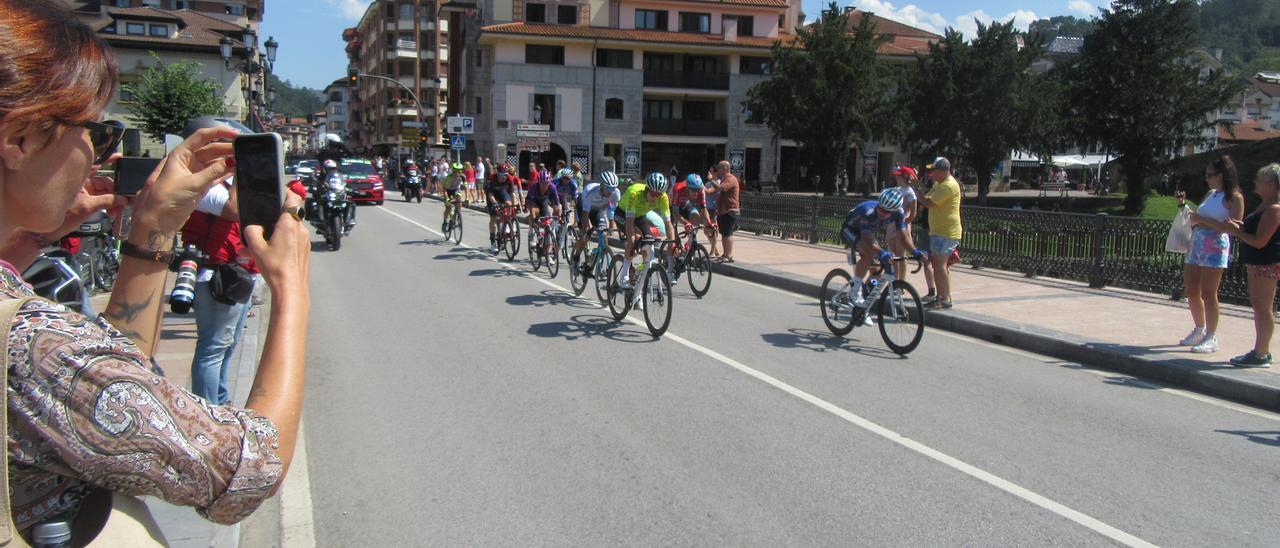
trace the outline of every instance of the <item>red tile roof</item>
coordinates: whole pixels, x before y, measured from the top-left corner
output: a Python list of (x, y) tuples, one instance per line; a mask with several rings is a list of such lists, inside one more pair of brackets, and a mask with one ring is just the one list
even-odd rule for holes
[(883, 34), (888, 34), (896, 36), (924, 38), (937, 41), (941, 36), (933, 33), (876, 15), (872, 13), (854, 9), (849, 18), (849, 26), (850, 30), (859, 26), (865, 18), (870, 17), (878, 33)]
[(735, 5), (741, 5), (784, 8), (788, 7), (788, 0), (688, 0), (693, 2), (704, 3)]
[[(770, 48), (778, 38), (739, 36), (736, 41), (726, 41), (722, 35), (631, 29), (625, 29), (518, 22), (484, 26), (482, 33), (493, 34), (537, 36), (582, 39), (591, 39), (731, 47)], [(881, 55), (909, 55), (928, 53), (928, 45), (937, 35), (919, 36), (894, 35), (893, 40), (883, 45), (880, 50)], [(792, 44), (796, 38), (792, 33), (779, 38), (786, 46)]]
[(1217, 136), (1219, 141), (1232, 143), (1251, 142), (1280, 137), (1280, 130), (1271, 129), (1269, 120), (1251, 120), (1230, 125), (1222, 124), (1218, 126)]
[[(227, 34), (238, 35), (243, 29), (235, 24), (198, 12), (187, 10), (178, 10), (174, 11), (146, 7), (142, 8), (108, 8), (107, 12), (113, 19), (158, 21), (175, 23), (177, 27), (177, 37), (168, 36), (132, 35), (125, 34), (123, 25), (117, 24), (116, 34), (105, 33), (98, 29), (99, 36), (111, 44), (135, 44), (153, 46), (217, 48), (222, 37)], [(236, 47), (244, 47), (240, 41), (234, 41)]]

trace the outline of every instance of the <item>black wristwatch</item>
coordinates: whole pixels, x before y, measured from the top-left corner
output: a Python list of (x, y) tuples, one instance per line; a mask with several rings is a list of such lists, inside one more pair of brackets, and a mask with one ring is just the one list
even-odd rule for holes
[(162, 251), (143, 248), (127, 241), (121, 243), (121, 253), (126, 256), (163, 264), (168, 265), (172, 263), (174, 256), (173, 251)]

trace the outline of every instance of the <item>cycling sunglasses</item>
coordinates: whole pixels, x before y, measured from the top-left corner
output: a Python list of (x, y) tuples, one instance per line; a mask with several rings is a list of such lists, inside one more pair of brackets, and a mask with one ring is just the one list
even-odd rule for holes
[(87, 121), (77, 125), (88, 130), (95, 154), (94, 165), (104, 164), (116, 150), (121, 142), (125, 132), (125, 127), (123, 122), (113, 120), (104, 122)]

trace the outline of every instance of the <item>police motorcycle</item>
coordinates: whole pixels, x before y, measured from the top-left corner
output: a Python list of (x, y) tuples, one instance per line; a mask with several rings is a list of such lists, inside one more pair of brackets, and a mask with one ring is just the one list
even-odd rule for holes
[(414, 199), (421, 204), (424, 187), (424, 182), (420, 171), (416, 164), (411, 163), (406, 166), (400, 182), (400, 187), (406, 203)]
[(355, 223), (355, 204), (349, 200), (346, 178), (338, 169), (336, 161), (324, 160), (320, 178), (309, 193), (308, 218), (333, 251), (340, 250), (342, 237), (349, 234)]

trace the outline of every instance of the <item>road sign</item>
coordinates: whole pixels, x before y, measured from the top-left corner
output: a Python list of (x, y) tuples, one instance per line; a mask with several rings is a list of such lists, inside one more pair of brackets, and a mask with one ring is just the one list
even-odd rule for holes
[(551, 136), (551, 132), (547, 131), (531, 131), (527, 130), (525, 131), (517, 131), (517, 137), (544, 138), (548, 138)]
[(628, 147), (624, 149), (623, 160), (623, 172), (627, 173), (638, 174), (640, 170), (640, 148), (636, 147)]
[(549, 125), (545, 124), (517, 124), (516, 129), (518, 131), (550, 131), (551, 129)]
[(517, 139), (517, 148), (522, 151), (537, 152), (546, 152), (550, 150), (550, 141), (548, 138), (530, 137), (526, 138), (522, 137)]
[(740, 174), (743, 172), (745, 163), (745, 150), (741, 149), (734, 149), (729, 152), (729, 159), (731, 171), (736, 174)]
[(474, 134), (474, 117), (452, 116), (447, 118), (447, 129), (450, 134)]
[(474, 117), (463, 117), (462, 122), (462, 129), (461, 133), (466, 134), (474, 134)]
[(454, 150), (465, 150), (466, 147), (465, 136), (460, 134), (456, 134), (451, 137), (450, 148)]

